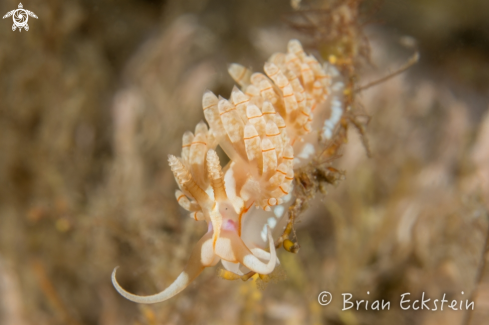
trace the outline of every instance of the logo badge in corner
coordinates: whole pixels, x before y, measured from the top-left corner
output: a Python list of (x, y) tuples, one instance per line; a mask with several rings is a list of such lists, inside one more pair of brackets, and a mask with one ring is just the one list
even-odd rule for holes
[(15, 31), (18, 27), (18, 29), (20, 33), (23, 27), (27, 32), (29, 29), (29, 27), (27, 23), (28, 21), (28, 16), (38, 19), (38, 16), (31, 11), (23, 9), (23, 5), (19, 2), (18, 8), (7, 13), (3, 16), (3, 20), (4, 19), (11, 16), (13, 17), (13, 21), (12, 30)]

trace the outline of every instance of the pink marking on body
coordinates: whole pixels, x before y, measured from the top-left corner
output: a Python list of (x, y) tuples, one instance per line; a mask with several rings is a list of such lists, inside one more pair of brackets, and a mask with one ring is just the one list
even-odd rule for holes
[(237, 228), (235, 222), (232, 220), (228, 219), (224, 224), (223, 226), (223, 230), (236, 231), (237, 231)]

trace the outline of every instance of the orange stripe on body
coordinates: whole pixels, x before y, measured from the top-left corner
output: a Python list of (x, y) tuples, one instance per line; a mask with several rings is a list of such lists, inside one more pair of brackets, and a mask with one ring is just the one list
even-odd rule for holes
[(249, 140), (260, 136), (258, 135), (256, 135), (251, 137), (245, 138), (243, 139), (245, 140)]
[(245, 213), (249, 211), (249, 209), (253, 206), (254, 202), (255, 201), (253, 201), (248, 208), (243, 207), (239, 215), (238, 226), (238, 234), (240, 238), (241, 236), (241, 225), (242, 217)]
[(258, 118), (263, 116), (263, 114), (256, 116), (248, 117), (249, 120), (256, 118)]
[(250, 101), (250, 99), (246, 99), (248, 100), (245, 100), (234, 105), (236, 106), (240, 105), (244, 103), (246, 103)]
[(267, 134), (265, 135), (268, 137), (277, 136), (281, 134), (280, 132), (275, 134), (269, 134), (271, 135)]
[(221, 113), (220, 114), (221, 117), (222, 115), (232, 111), (233, 110), (235, 110), (235, 108), (231, 108), (233, 109), (230, 109)]

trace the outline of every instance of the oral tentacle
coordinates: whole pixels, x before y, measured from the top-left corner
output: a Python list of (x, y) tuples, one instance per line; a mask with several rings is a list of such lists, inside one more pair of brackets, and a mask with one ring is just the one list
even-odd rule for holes
[(220, 238), (218, 238), (215, 248), (215, 254), (222, 258), (224, 260), (234, 263), (240, 263), (252, 271), (261, 274), (268, 274), (272, 272), (275, 266), (277, 258), (274, 244), (270, 229), (268, 227), (268, 237), (270, 244), (270, 258), (267, 264), (263, 262), (251, 252), (239, 236), (236, 231), (222, 231)]
[(268, 236), (270, 251), (270, 258), (267, 264), (264, 263), (257, 257), (251, 253), (243, 256), (239, 259), (240, 263), (252, 271), (261, 274), (270, 274), (274, 270), (277, 260), (276, 252), (275, 247), (270, 228), (267, 225)]
[(207, 267), (215, 265), (220, 259), (214, 254), (212, 246), (212, 232), (207, 232), (199, 241), (193, 250), (189, 260), (184, 270), (171, 285), (161, 292), (153, 295), (143, 296), (132, 294), (127, 291), (120, 286), (116, 279), (117, 266), (112, 273), (112, 282), (115, 288), (121, 295), (127, 299), (137, 303), (150, 304), (161, 302), (171, 298), (179, 293), (183, 290)]
[[(253, 255), (261, 259), (268, 261), (271, 259), (271, 253), (264, 250), (258, 247), (255, 247), (250, 249), (250, 250), (253, 254)], [(278, 260), (277, 261), (278, 263)]]

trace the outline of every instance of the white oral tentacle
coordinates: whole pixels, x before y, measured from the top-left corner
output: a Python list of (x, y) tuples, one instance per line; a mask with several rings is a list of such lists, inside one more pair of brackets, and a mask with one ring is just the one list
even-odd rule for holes
[(144, 304), (151, 304), (166, 301), (179, 293), (183, 290), (202, 272), (205, 267), (214, 265), (220, 260), (214, 254), (212, 246), (212, 232), (209, 232), (201, 238), (192, 252), (191, 256), (187, 265), (184, 270), (171, 285), (161, 292), (153, 295), (141, 296), (130, 293), (120, 286), (116, 279), (117, 266), (112, 273), (112, 282), (116, 290), (125, 298), (134, 302)]
[(274, 269), (276, 264), (277, 259), (274, 242), (272, 236), (270, 228), (267, 226), (268, 237), (270, 250), (270, 258), (267, 264), (261, 262), (259, 258), (252, 254), (245, 255), (242, 260), (241, 263), (250, 270), (260, 274), (267, 274), (271, 273)]
[(264, 250), (258, 247), (256, 247), (250, 249), (254, 256), (258, 257), (259, 258), (264, 260), (269, 261), (271, 257), (271, 253)]

